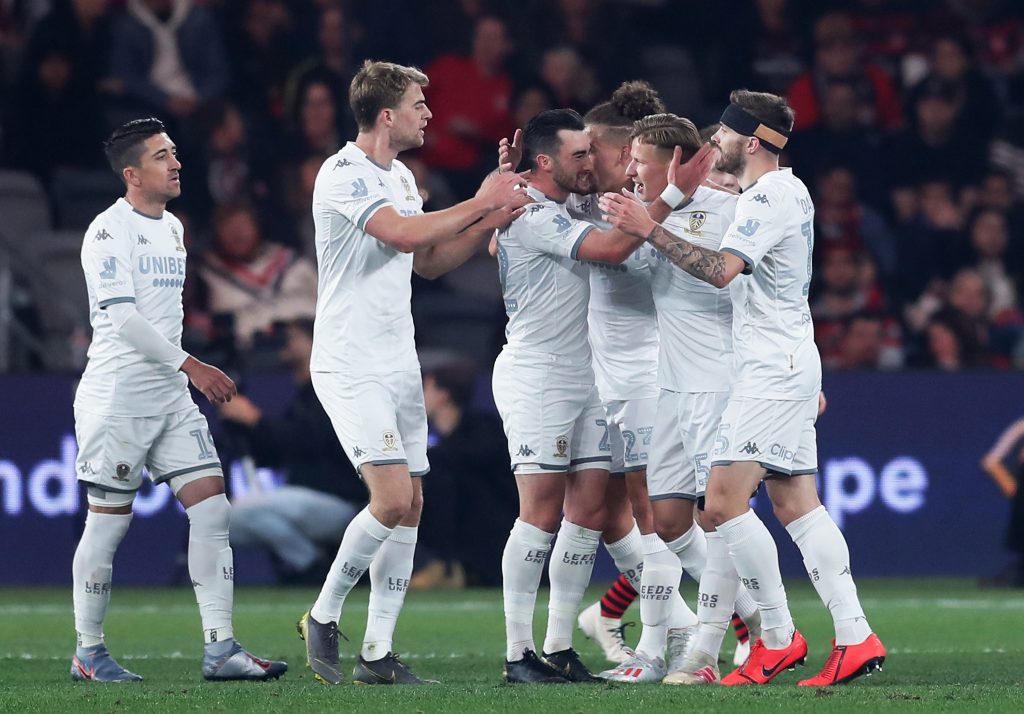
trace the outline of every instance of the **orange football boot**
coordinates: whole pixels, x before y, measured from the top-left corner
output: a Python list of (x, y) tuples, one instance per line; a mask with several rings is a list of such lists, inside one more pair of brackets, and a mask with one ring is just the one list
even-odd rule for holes
[(799, 686), (820, 687), (846, 683), (862, 675), (869, 675), (876, 670), (881, 671), (887, 651), (876, 634), (872, 634), (861, 644), (836, 646), (833, 639), (833, 649), (822, 670), (817, 676), (798, 682)]
[(755, 684), (765, 684), (783, 671), (795, 669), (796, 665), (803, 664), (807, 656), (808, 648), (806, 640), (798, 631), (794, 631), (793, 638), (789, 646), (779, 650), (768, 650), (760, 638), (752, 645), (749, 657), (744, 664), (723, 678), (720, 684), (728, 686)]

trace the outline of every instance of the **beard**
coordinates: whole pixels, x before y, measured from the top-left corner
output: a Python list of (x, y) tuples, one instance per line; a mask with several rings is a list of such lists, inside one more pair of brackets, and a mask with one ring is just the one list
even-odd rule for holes
[(737, 145), (733, 153), (727, 153), (723, 147), (719, 144), (719, 157), (715, 164), (714, 169), (718, 171), (736, 176), (739, 176), (744, 167), (744, 154)]
[(595, 189), (594, 173), (590, 172), (582, 172), (575, 174), (570, 174), (563, 171), (561, 166), (556, 164), (556, 168), (552, 175), (552, 180), (561, 188), (572, 193), (580, 195), (586, 195), (592, 193)]

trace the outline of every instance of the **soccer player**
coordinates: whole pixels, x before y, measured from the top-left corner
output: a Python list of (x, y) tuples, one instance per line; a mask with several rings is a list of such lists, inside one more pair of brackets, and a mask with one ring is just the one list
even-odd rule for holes
[[(808, 643), (793, 625), (780, 573), (776, 546), (763, 523), (749, 507), (749, 497), (763, 479), (776, 514), (800, 550), (813, 585), (832, 615), (836, 636), (831, 654), (819, 675), (799, 682), (804, 686), (825, 686), (846, 682), (881, 667), (886, 651), (864, 616), (851, 573), (847, 542), (818, 499), (815, 480), (817, 468), (815, 423), (821, 400), (821, 369), (807, 299), (813, 243), (813, 204), (803, 183), (780, 165), (778, 157), (788, 140), (795, 116), (783, 98), (771, 94), (734, 90), (715, 136), (685, 167), (669, 175), (670, 183), (650, 213), (625, 197), (607, 194), (602, 201), (611, 223), (634, 235), (643, 235), (686, 272), (718, 288), (731, 286), (737, 371), (710, 458), (712, 467), (706, 493), (705, 517), (726, 542), (736, 569), (760, 609), (763, 629), (745, 664), (721, 680), (726, 685), (763, 684), (806, 659)], [(736, 175), (743, 190), (732, 222), (719, 250), (703, 247), (671, 232), (654, 221), (686, 200), (679, 185), (692, 183), (692, 174), (707, 176), (707, 157), (717, 154), (716, 169)]]
[(409, 585), (422, 502), (421, 477), (429, 471), (426, 455), (427, 424), (411, 312), (411, 271), (431, 279), (461, 264), (494, 229), (509, 222), (528, 200), (520, 176), (510, 173), (488, 175), (475, 197), (444, 210), (425, 214), (412, 172), (396, 158), (400, 152), (422, 146), (430, 114), (421, 91), (429, 79), (417, 69), (386, 62), (366, 61), (351, 82), (349, 98), (359, 129), (357, 138), (325, 161), (316, 179), (312, 204), (319, 271), (318, 299), (311, 361), (312, 383), (350, 459), (371, 492), (369, 505), (350, 522), (319, 596), (297, 625), (306, 645), (308, 662), (317, 680), (329, 685), (342, 683), (338, 645), (338, 623), (347, 594), (369, 568), (371, 588), (368, 619), (362, 650), (352, 675), (361, 684), (422, 683), (392, 651), (393, 632)]
[(85, 482), (89, 506), (84, 529), (73, 560), (73, 594), (77, 647), (71, 666), (72, 679), (105, 682), (136, 681), (142, 678), (118, 664), (104, 645), (103, 623), (110, 598), (113, 558), (132, 521), (132, 502), (141, 484), (144, 465), (154, 483), (167, 483), (185, 509), (189, 522), (188, 566), (200, 612), (205, 642), (201, 673), (208, 680), (273, 680), (287, 671), (287, 663), (254, 658), (234, 639), (232, 621), (234, 567), (229, 542), (230, 505), (225, 495), (223, 474), (206, 420), (188, 394), (189, 381), (212, 402), (227, 402), (236, 392), (234, 382), (218, 369), (195, 359), (180, 348), (183, 318), (182, 299), (186, 260), (182, 223), (165, 208), (167, 203), (181, 194), (180, 169), (175, 146), (158, 119), (135, 119), (114, 131), (105, 144), (106, 159), (127, 187), (125, 195), (93, 220), (86, 232), (81, 254), (88, 290), (93, 338), (74, 404), (78, 453), (76, 465), (80, 481)]
[[(495, 364), (492, 389), (504, 426), (520, 498), (520, 515), (513, 527), (503, 555), (503, 581), (507, 642), (505, 681), (513, 682), (590, 681), (594, 679), (572, 648), (572, 632), (582, 596), (590, 578), (600, 536), (607, 522), (604, 496), (610, 462), (604, 414), (595, 384), (587, 326), (587, 311), (590, 295), (590, 271), (580, 260), (620, 264), (639, 243), (616, 230), (601, 230), (592, 224), (572, 218), (565, 203), (571, 194), (589, 194), (593, 189), (593, 157), (581, 117), (574, 111), (561, 109), (543, 112), (531, 119), (522, 135), (529, 194), (534, 200), (524, 216), (499, 233), (497, 247), (499, 270), (508, 318), (507, 343)], [(537, 588), (549, 551), (551, 591), (548, 626), (541, 660), (536, 653), (532, 630)]]

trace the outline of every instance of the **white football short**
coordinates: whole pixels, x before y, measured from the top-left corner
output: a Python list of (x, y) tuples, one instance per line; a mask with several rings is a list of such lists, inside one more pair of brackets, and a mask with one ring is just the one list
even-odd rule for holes
[(741, 461), (753, 461), (762, 464), (773, 475), (796, 475), (817, 473), (816, 423), (818, 404), (818, 397), (797, 401), (790, 401), (737, 397), (730, 400), (722, 416), (711, 459), (711, 465), (724, 465)]
[(641, 471), (647, 468), (658, 401), (657, 397), (626, 400), (607, 400), (603, 404), (605, 410), (612, 464), (611, 469), (613, 475)]
[(419, 369), (379, 375), (350, 375), (332, 372), (313, 372), (311, 376), (315, 392), (331, 420), (342, 447), (358, 472), (363, 465), (407, 464), (411, 476), (422, 476), (430, 471), (427, 456), (427, 421), (423, 397), (422, 381)]
[(607, 430), (607, 419), (590, 372), (588, 380), (567, 372), (563, 366), (538, 364), (534, 361), (521, 361), (504, 350), (496, 360), (492, 380), (493, 395), (505, 430), (513, 470), (517, 473), (572, 472), (590, 468), (609, 469), (611, 454)]
[(89, 485), (89, 502), (103, 506), (129, 505), (142, 484), (142, 471), (144, 466), (154, 484), (168, 482), (175, 493), (187, 483), (208, 476), (222, 476), (222, 469), (206, 418), (194, 404), (188, 408), (164, 415), (141, 417), (116, 417), (75, 410), (75, 428), (79, 451), (76, 461), (78, 478)]
[(721, 415), (728, 402), (729, 392), (683, 393), (662, 389), (658, 398), (653, 443), (648, 464), (648, 488), (651, 500), (678, 498), (694, 500), (704, 495), (710, 473), (710, 458)]

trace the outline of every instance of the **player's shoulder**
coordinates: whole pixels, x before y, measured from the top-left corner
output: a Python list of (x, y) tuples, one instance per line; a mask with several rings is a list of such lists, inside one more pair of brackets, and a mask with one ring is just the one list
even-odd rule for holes
[(564, 202), (559, 202), (547, 196), (542, 192), (533, 188), (526, 188), (527, 192), (533, 202), (527, 205), (525, 213), (516, 222), (529, 226), (539, 226), (557, 216), (563, 216), (566, 220), (570, 219), (568, 211)]
[(565, 202), (565, 206), (568, 213), (574, 218), (589, 219), (600, 216), (600, 212), (598, 206), (598, 196), (595, 192), (588, 194), (570, 194)]
[(700, 185), (694, 193), (692, 202), (685, 207), (685, 210), (708, 210), (717, 211), (721, 210), (734, 211), (736, 204), (739, 199), (739, 195), (720, 190), (715, 189)]
[(128, 225), (130, 217), (131, 207), (124, 199), (119, 199), (95, 217), (86, 229), (84, 236), (84, 246), (95, 245), (99, 246), (112, 243), (129, 236)]
[(349, 142), (340, 150), (325, 160), (321, 167), (318, 178), (333, 183), (348, 181), (356, 177), (361, 177), (373, 172), (373, 165), (368, 156), (353, 143)]

